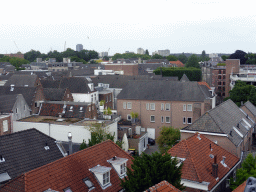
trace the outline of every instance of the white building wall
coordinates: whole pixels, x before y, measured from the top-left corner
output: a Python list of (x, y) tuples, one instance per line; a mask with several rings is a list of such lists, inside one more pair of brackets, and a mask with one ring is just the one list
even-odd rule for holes
[[(98, 104), (99, 97), (98, 95), (98, 91), (97, 91), (90, 93), (86, 94), (80, 93), (72, 93), (72, 95), (75, 103), (76, 102), (89, 102), (90, 104), (91, 100), (91, 95), (93, 95), (93, 101), (92, 103)], [(95, 98), (95, 94), (96, 96), (96, 101)]]
[(115, 135), (114, 142), (118, 141), (117, 140), (117, 134), (118, 136), (117, 127), (117, 122), (113, 122), (113, 123), (107, 126), (107, 131), (113, 135), (114, 133)]

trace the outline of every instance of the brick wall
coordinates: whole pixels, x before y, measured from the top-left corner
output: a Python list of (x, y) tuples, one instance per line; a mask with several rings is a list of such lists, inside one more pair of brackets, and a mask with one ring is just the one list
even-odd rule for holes
[(88, 105), (88, 107), (86, 109), (85, 114), (85, 118), (95, 119), (94, 118), (95, 116), (96, 120), (98, 118), (97, 109), (95, 104), (90, 104), (92, 105)]
[(4, 56), (13, 57), (17, 57), (23, 59), (24, 59), (24, 54), (4, 54)]
[[(10, 134), (11, 132), (11, 116), (10, 115), (6, 116), (8, 115), (3, 115), (1, 116), (0, 114), (0, 135)], [(4, 121), (6, 121), (7, 120), (8, 129), (9, 130), (4, 132), (3, 129), (3, 125)]]
[(74, 101), (71, 91), (67, 88), (66, 89), (64, 95), (62, 99), (64, 101)]
[(41, 101), (45, 101), (45, 99), (43, 91), (43, 87), (40, 85), (41, 86), (37, 86), (36, 91), (34, 97), (34, 99), (32, 101), (32, 105), (29, 106), (31, 106), (32, 114), (37, 114), (39, 112), (39, 108), (41, 107), (37, 107), (36, 104), (37, 102)]
[(240, 65), (240, 60), (238, 59), (227, 59), (226, 62), (226, 77), (225, 92), (225, 97), (228, 97), (229, 96), (230, 86), (230, 76), (232, 72), (235, 73), (239, 73)]
[(138, 64), (106, 64), (105, 66), (105, 70), (123, 71), (124, 71), (124, 75), (130, 75), (135, 76), (133, 75), (138, 75)]
[(112, 93), (107, 93), (105, 94), (99, 94), (99, 101), (100, 101), (104, 100), (105, 102), (104, 107), (105, 109), (109, 107), (111, 109), (113, 109), (113, 98)]

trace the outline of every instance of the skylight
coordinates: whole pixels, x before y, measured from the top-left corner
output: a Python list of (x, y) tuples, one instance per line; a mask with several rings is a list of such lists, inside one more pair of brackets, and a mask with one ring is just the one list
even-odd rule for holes
[(11, 179), (11, 178), (7, 172), (3, 172), (5, 173), (1, 173), (0, 176), (0, 183)]
[(93, 184), (88, 177), (82, 180), (84, 181), (84, 182), (88, 188), (90, 190), (94, 188), (95, 188)]
[(64, 192), (72, 192), (71, 188), (69, 187), (65, 189), (64, 188)]
[(234, 127), (233, 128), (238, 135), (243, 138), (243, 134)]

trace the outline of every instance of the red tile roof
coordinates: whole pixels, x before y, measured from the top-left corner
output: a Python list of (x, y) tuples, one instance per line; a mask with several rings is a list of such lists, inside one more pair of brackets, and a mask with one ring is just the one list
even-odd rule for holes
[[(167, 181), (164, 181), (160, 182), (161, 183), (155, 185), (155, 186), (150, 187), (149, 190), (151, 192), (181, 192), (180, 190), (176, 188), (168, 182)], [(146, 190), (145, 192), (147, 192)]]
[(211, 89), (209, 85), (207, 85), (209, 84), (203, 81), (202, 82), (198, 82), (199, 85), (205, 85), (206, 86), (210, 89)]
[[(88, 188), (83, 181), (84, 178), (88, 177), (95, 187), (94, 192), (105, 191), (109, 192), (121, 190), (120, 181), (118, 174), (107, 160), (108, 160), (115, 156), (129, 159), (127, 162), (127, 167), (131, 168), (131, 164), (133, 158), (120, 148), (116, 144), (109, 140), (96, 145), (73, 154), (36, 169), (21, 175), (21, 176), (14, 180), (6, 184), (0, 188), (0, 191), (11, 192), (34, 192), (38, 191), (42, 192), (50, 188), (50, 189), (58, 191), (62, 191), (67, 188), (70, 187), (73, 192), (79, 191), (88, 191)], [(98, 165), (105, 166), (112, 168), (110, 172), (110, 181), (112, 185), (103, 190), (97, 180), (93, 173), (88, 170)]]
[(244, 188), (245, 190), (247, 180), (240, 185), (234, 190), (232, 191), (235, 192), (244, 192)]
[(174, 64), (178, 67), (185, 67), (185, 66), (182, 62), (178, 60), (179, 61), (171, 61), (168, 63), (173, 64)]
[[(180, 158), (185, 158), (182, 169), (182, 179), (185, 179), (198, 182), (209, 182), (208, 190), (211, 190), (229, 171), (229, 170), (239, 162), (239, 158), (232, 154), (227, 151), (210, 140), (204, 136), (197, 133), (195, 135), (185, 140), (183, 140), (173, 147), (168, 151), (172, 156), (176, 156)], [(212, 166), (214, 159), (210, 157), (210, 154), (217, 156), (218, 172), (218, 181), (212, 174)], [(226, 157), (225, 161), (226, 167), (223, 166), (221, 162), (224, 156)], [(200, 135), (201, 140), (199, 140), (198, 135)], [(211, 144), (211, 149), (209, 148)]]

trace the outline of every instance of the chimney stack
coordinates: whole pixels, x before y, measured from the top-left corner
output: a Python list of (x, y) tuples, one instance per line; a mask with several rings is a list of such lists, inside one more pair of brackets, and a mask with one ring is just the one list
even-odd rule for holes
[(68, 136), (69, 146), (69, 155), (73, 154), (72, 153), (72, 136), (71, 132), (68, 132)]
[(212, 165), (212, 173), (213, 177), (217, 178), (218, 176), (218, 168), (217, 159), (217, 155), (215, 155), (214, 158), (214, 163)]

